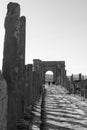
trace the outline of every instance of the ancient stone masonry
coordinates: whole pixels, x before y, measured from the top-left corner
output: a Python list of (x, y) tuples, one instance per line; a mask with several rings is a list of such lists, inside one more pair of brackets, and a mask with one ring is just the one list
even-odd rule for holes
[(65, 61), (42, 61), (38, 59), (34, 59), (34, 65), (37, 70), (38, 70), (39, 74), (41, 77), (43, 83), (45, 83), (45, 75), (46, 71), (50, 71), (49, 70), (53, 72), (54, 74), (54, 81), (57, 85), (58, 84), (64, 85), (65, 83), (66, 74), (65, 65)]
[(10, 2), (7, 7), (7, 14), (5, 20), (5, 36), (4, 47), (3, 70), (3, 75), (5, 79), (7, 82), (8, 100), (8, 113), (7, 117), (8, 121), (7, 122), (7, 126), (8, 130), (16, 130), (16, 124), (17, 120), (18, 120), (23, 117), (23, 110), (24, 104), (23, 93), (24, 85), (23, 87), (24, 79), (24, 73), (25, 55), (25, 17), (20, 17), (20, 8), (19, 4)]

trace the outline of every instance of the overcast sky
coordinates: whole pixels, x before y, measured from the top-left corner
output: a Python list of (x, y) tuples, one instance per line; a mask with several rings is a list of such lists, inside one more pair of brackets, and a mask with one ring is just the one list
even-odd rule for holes
[[(20, 4), (21, 8), (21, 15), (22, 15), (26, 16), (26, 64), (28, 63), (32, 63), (32, 60), (36, 58), (39, 59), (47, 61), (65, 61), (67, 73), (69, 75), (73, 73), (76, 74), (78, 73), (87, 74), (87, 0), (10, 0), (13, 2), (17, 2)], [(3, 54), (4, 33), (4, 19), (6, 15), (7, 8), (7, 4), (11, 1), (7, 0), (0, 0), (0, 68), (1, 70)]]

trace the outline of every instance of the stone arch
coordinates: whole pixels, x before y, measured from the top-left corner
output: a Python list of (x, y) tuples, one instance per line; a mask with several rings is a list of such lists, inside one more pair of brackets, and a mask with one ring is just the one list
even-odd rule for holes
[(48, 71), (52, 71), (54, 75), (53, 74), (54, 77), (53, 78), (54, 82), (56, 78), (56, 68), (54, 67), (50, 67), (46, 66), (48, 67), (43, 67), (42, 70), (42, 80), (44, 84), (45, 82), (45, 73)]
[(34, 62), (34, 66), (35, 70), (37, 70), (41, 76), (42, 78), (42, 82), (44, 85), (45, 81), (45, 75), (46, 71), (50, 70), (51, 71), (54, 73), (54, 80), (56, 84), (59, 84), (64, 85), (66, 81), (66, 74), (65, 65), (65, 61), (42, 61), (38, 59), (34, 59), (33, 62)]

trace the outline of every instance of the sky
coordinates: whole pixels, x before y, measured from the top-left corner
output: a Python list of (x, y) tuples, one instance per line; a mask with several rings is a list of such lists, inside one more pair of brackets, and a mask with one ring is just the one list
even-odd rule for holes
[(10, 2), (16, 2), (20, 4), (21, 10), (21, 17), (22, 15), (26, 16), (26, 64), (32, 63), (33, 59), (40, 59), (44, 61), (65, 61), (65, 65), (66, 65), (65, 69), (67, 70), (67, 75), (82, 73), (83, 75), (87, 75), (87, 0), (10, 0), (0, 0), (0, 69), (2, 68), (3, 52), (4, 37), (5, 33), (4, 26), (4, 20), (6, 15), (7, 9), (7, 4)]

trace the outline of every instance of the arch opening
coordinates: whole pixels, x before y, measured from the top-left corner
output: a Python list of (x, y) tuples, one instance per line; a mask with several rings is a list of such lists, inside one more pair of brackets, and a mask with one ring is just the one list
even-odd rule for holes
[(54, 83), (54, 75), (53, 71), (46, 71), (45, 74), (45, 84), (49, 84), (49, 85), (53, 83)]

